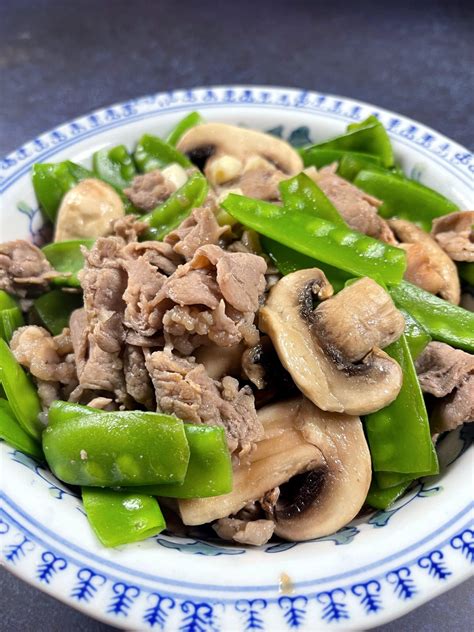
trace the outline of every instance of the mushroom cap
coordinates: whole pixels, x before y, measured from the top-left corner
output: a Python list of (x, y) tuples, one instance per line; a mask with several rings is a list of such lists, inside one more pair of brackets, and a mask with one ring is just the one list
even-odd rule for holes
[(54, 241), (59, 241), (84, 238), (92, 238), (104, 236), (111, 233), (111, 223), (124, 216), (125, 212), (123, 203), (116, 191), (109, 185), (102, 181), (94, 178), (89, 178), (81, 181), (67, 192), (63, 198), (57, 216)]
[(371, 481), (371, 459), (360, 418), (322, 411), (305, 398), (301, 398), (295, 425), (308, 442), (318, 447), (324, 457), (324, 461), (306, 472), (299, 475), (280, 488), (280, 495), (273, 512), (273, 518), (276, 524), (275, 533), (285, 539), (299, 541), (320, 537), (333, 533), (346, 524), (356, 516), (365, 501)]
[[(441, 282), (439, 285), (437, 293), (446, 300), (454, 304), (458, 305), (460, 301), (460, 282), (456, 266), (451, 259), (435, 240), (435, 239), (423, 230), (408, 220), (396, 219), (387, 220), (390, 227), (402, 244), (411, 244), (416, 245), (423, 250), (428, 260), (428, 269), (424, 275), (418, 275), (417, 279), (412, 279), (414, 283), (431, 292), (430, 285), (429, 268), (431, 268), (434, 274), (440, 278)], [(410, 248), (407, 249), (408, 259), (408, 270), (410, 267)], [(426, 276), (427, 286), (422, 280)], [(415, 266), (419, 268), (419, 263), (415, 261)], [(419, 256), (419, 252), (416, 251), (413, 253)]]
[[(312, 303), (316, 293), (319, 299), (329, 298), (333, 291), (322, 271), (316, 267), (292, 273), (282, 278), (272, 289), (265, 305), (260, 311), (260, 328), (270, 336), (283, 366), (287, 369), (300, 391), (322, 410), (347, 413), (354, 415), (368, 414), (386, 406), (394, 400), (400, 391), (402, 380), (402, 372), (398, 363), (376, 346), (369, 347), (376, 342), (387, 344), (400, 336), (403, 330), (403, 320), (392, 315), (390, 325), (393, 335), (387, 338), (387, 331), (382, 321), (387, 317), (387, 305), (381, 312), (382, 318), (376, 318), (371, 307), (371, 295), (383, 295), (395, 314), (396, 310), (387, 292), (370, 279), (360, 279), (329, 300), (352, 306), (351, 310), (341, 307), (341, 311), (361, 311), (358, 315), (359, 327), (353, 327), (353, 319), (342, 313), (331, 333), (330, 313), (339, 311), (327, 309), (328, 319), (322, 328), (318, 307), (313, 312)], [(378, 332), (377, 336), (371, 335), (368, 348), (365, 341), (366, 333), (372, 328)], [(381, 302), (378, 297), (374, 304), (378, 310)], [(366, 327), (360, 327), (365, 312)], [(351, 327), (351, 331), (341, 331), (342, 326)], [(318, 333), (318, 329), (325, 333), (326, 341)], [(361, 360), (354, 363), (354, 358), (358, 358), (365, 353)]]

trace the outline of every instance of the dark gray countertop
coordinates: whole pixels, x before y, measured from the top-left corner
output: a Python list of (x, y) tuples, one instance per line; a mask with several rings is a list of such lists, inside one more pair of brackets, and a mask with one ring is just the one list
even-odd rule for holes
[[(1, 0), (0, 13), (0, 156), (8, 152), (37, 134), (70, 118), (107, 104), (156, 91), (210, 84), (247, 83), (303, 87), (362, 99), (399, 112), (426, 123), (469, 148), (474, 148), (474, 111), (472, 98), (474, 82), (473, 46), (474, 3), (466, 1), (375, 2), (263, 0), (215, 1), (107, 1)], [(1, 569), (0, 574), (1, 613), (0, 630), (15, 632), (83, 630), (89, 632), (111, 630), (26, 585)], [(471, 580), (380, 630), (389, 631), (463, 632), (471, 629), (473, 608)]]

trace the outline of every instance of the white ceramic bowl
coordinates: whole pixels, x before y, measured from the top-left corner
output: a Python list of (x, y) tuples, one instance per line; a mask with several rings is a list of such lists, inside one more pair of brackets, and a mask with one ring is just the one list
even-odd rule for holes
[[(79, 499), (35, 462), (1, 443), (2, 500), (0, 522), (3, 555), (6, 567), (26, 581), (91, 616), (128, 629), (157, 629), (187, 632), (273, 630), (366, 629), (394, 619), (467, 578), (474, 555), (473, 531), (469, 529), (472, 516), (472, 457), (466, 430), (446, 438), (441, 445), (444, 464), (448, 464), (440, 477), (422, 482), (389, 511), (380, 511), (352, 523), (333, 535), (306, 543), (275, 543), (254, 549), (162, 535), (142, 543), (106, 550), (99, 544), (89, 527)], [(264, 130), (277, 129), (284, 138), (308, 135), (314, 141), (339, 133), (350, 123), (375, 113), (387, 127), (397, 155), (407, 173), (442, 192), (464, 208), (474, 208), (472, 154), (431, 129), (395, 114), (349, 99), (290, 89), (236, 86), (208, 88), (157, 94), (110, 107), (63, 125), (24, 145), (0, 163), (0, 190), (2, 194), (1, 241), (20, 237), (41, 240), (41, 222), (30, 180), (31, 164), (40, 161), (58, 161), (68, 158), (87, 164), (94, 150), (124, 142), (130, 148), (143, 132), (165, 134), (185, 113), (199, 109), (208, 120), (240, 124)]]

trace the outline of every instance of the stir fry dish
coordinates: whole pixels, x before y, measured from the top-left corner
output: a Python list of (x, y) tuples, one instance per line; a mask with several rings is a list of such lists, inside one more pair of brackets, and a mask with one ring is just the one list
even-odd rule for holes
[(302, 541), (332, 534), (369, 508), (386, 509), (420, 477), (438, 474), (437, 437), (474, 419), (474, 211), (463, 210), (439, 193), (407, 177), (396, 162), (386, 130), (375, 117), (349, 126), (343, 135), (311, 146), (294, 148), (277, 136), (206, 120), (192, 112), (164, 139), (146, 133), (131, 150), (123, 145), (96, 151), (88, 168), (70, 161), (33, 166), (32, 182), (51, 240), (40, 248), (21, 238), (0, 245), (0, 438), (48, 467), (59, 480), (80, 490), (91, 527), (105, 547), (140, 541), (167, 528), (177, 534), (202, 533), (242, 544), (261, 545), (273, 537)]

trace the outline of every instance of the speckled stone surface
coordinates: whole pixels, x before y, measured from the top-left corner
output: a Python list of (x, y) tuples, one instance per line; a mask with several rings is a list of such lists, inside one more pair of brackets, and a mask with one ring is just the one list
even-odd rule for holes
[[(302, 87), (366, 100), (424, 122), (471, 149), (474, 145), (474, 38), (474, 2), (464, 1), (373, 2), (277, 0), (202, 1), (138, 0), (69, 0), (0, 0), (0, 155), (7, 153), (39, 133), (73, 117), (114, 102), (157, 91), (208, 84), (247, 83)], [(113, 628), (94, 621), (26, 585), (0, 569), (1, 629), (9, 632), (104, 631)], [(474, 581), (470, 581), (379, 630), (412, 632), (466, 632), (472, 628)]]

